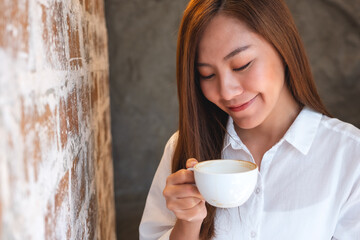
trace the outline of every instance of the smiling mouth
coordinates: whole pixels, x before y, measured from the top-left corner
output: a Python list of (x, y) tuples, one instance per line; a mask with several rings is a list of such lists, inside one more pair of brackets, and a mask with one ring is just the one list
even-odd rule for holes
[(257, 96), (257, 95), (249, 101), (243, 104), (236, 106), (232, 106), (228, 107), (229, 110), (233, 112), (239, 112), (244, 110), (248, 108), (255, 100)]

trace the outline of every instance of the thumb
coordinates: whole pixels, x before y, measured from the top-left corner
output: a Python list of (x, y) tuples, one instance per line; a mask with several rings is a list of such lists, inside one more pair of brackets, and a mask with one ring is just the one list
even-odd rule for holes
[(194, 158), (189, 158), (186, 162), (186, 168), (191, 168), (199, 162)]

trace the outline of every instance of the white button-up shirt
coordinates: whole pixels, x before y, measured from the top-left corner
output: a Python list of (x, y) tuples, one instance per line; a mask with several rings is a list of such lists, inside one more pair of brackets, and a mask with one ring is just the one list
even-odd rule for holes
[[(280, 141), (264, 154), (258, 176), (258, 182), (254, 192), (248, 201), (240, 207), (225, 209), (218, 208), (215, 217), (215, 239), (221, 240), (244, 239), (279, 240), (360, 240), (360, 130), (351, 125), (334, 118), (330, 118), (305, 107)], [(178, 134), (174, 134), (167, 143), (163, 156), (152, 183), (139, 229), (141, 240), (154, 239), (168, 239), (176, 220), (175, 215), (166, 208), (166, 203), (162, 194), (167, 178), (171, 173), (171, 164)], [(235, 131), (232, 119), (229, 118), (222, 154), (223, 159), (240, 159), (255, 162), (248, 148), (242, 142)]]

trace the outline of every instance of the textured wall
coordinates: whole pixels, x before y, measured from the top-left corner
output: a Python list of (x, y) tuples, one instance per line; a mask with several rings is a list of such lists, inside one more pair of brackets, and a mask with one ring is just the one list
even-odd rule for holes
[(109, 91), (108, 86), (108, 68), (107, 39), (103, 4), (102, 0), (0, 0), (0, 165), (0, 239), (37, 239), (115, 239), (115, 225), (113, 189), (113, 173), (111, 149)]
[(296, 22), (304, 42), (307, 52), (309, 56), (313, 72), (321, 97), (331, 113), (336, 117), (360, 127), (360, 104), (359, 100), (360, 94), (360, 0), (312, 0), (305, 1), (287, 0)]
[[(166, 141), (177, 128), (177, 107), (175, 67), (176, 38), (178, 25), (188, 0), (106, 0), (106, 15), (109, 35), (111, 103), (116, 204), (117, 230), (119, 239), (138, 239), (137, 229), (143, 209), (146, 195)], [(325, 103), (333, 114), (360, 127), (360, 110), (358, 98), (360, 93), (360, 0), (287, 0), (304, 41), (320, 93)]]

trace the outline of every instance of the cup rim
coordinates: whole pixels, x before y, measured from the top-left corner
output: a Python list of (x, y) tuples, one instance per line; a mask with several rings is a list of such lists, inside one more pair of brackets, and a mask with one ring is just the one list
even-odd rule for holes
[(209, 163), (217, 161), (233, 161), (240, 162), (245, 164), (253, 166), (249, 170), (244, 172), (230, 173), (225, 173), (227, 175), (236, 174), (241, 174), (248, 173), (254, 171), (256, 171), (258, 168), (257, 164), (254, 163), (249, 161), (244, 160), (232, 159), (214, 159), (212, 160), (205, 160), (198, 163), (193, 167), (193, 169), (199, 172), (207, 174), (219, 175), (224, 174), (224, 173), (211, 173), (203, 171), (200, 169), (198, 167), (206, 163)]

